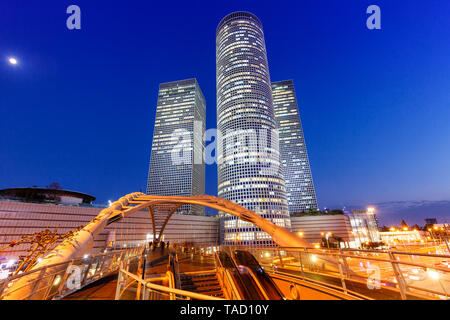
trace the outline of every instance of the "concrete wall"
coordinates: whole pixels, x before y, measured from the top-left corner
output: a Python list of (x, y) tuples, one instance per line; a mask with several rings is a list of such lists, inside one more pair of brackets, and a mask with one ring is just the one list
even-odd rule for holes
[[(57, 232), (61, 234), (68, 232), (91, 221), (101, 210), (101, 208), (29, 203), (4, 201), (0, 201), (0, 249), (6, 246), (13, 241), (18, 241), (22, 236), (39, 232), (47, 228), (52, 230), (58, 228)], [(218, 245), (219, 218), (187, 215), (178, 215), (174, 214), (166, 227), (164, 240), (172, 242), (191, 242)], [(152, 234), (152, 226), (149, 214), (147, 210), (132, 215), (121, 221), (111, 224), (95, 239), (94, 252), (102, 251), (105, 247), (108, 239), (114, 239), (118, 245), (128, 245), (139, 244), (147, 239), (147, 235)], [(5, 251), (0, 251), (0, 257), (17, 257), (26, 253), (27, 245), (18, 245)]]
[(334, 235), (343, 238), (344, 242), (349, 242), (353, 241), (353, 237), (351, 233), (352, 230), (349, 218), (344, 215), (323, 215), (319, 216), (291, 217), (291, 231), (297, 233), (300, 231), (304, 233), (303, 238), (310, 243), (321, 243), (321, 232), (325, 233), (330, 232)]

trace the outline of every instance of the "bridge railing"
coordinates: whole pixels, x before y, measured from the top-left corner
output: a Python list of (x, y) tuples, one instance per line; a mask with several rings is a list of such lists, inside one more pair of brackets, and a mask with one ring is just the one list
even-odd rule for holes
[[(168, 271), (165, 276), (151, 279), (143, 279), (128, 269), (129, 269), (129, 261), (124, 261), (121, 265), (118, 277), (115, 300), (129, 299), (134, 300), (222, 300), (224, 299), (174, 288), (173, 282), (174, 278), (172, 272)], [(155, 280), (163, 282), (167, 280), (169, 286), (154, 283)]]
[(378, 299), (443, 299), (448, 300), (450, 296), (450, 268), (445, 263), (450, 260), (450, 256), (400, 252), (364, 250), (339, 250), (300, 248), (247, 248), (246, 250), (250, 251), (264, 268), (270, 272), (294, 276), (309, 281), (328, 284), (334, 287), (340, 287), (343, 292), (354, 293)]
[(278, 247), (273, 248), (235, 247), (219, 247), (197, 246), (192, 248), (188, 248), (188, 252), (194, 255), (202, 255), (212, 258), (215, 251), (230, 249), (241, 249), (250, 251), (264, 268), (268, 271), (305, 280), (317, 284), (324, 284), (333, 289), (337, 289), (346, 294), (350, 294), (361, 298), (380, 299), (450, 299), (450, 255), (395, 251), (348, 249), (284, 248)]
[(42, 300), (59, 299), (76, 291), (91, 283), (111, 274), (119, 269), (121, 261), (133, 256), (139, 256), (143, 248), (137, 247), (124, 250), (114, 251), (107, 253), (95, 255), (91, 255), (61, 263), (46, 266), (13, 276), (0, 281), (0, 299), (27, 300)]

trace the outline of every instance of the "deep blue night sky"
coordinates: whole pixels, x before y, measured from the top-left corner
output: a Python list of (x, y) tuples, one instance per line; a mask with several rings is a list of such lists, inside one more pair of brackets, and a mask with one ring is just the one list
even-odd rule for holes
[[(450, 217), (450, 5), (447, 0), (411, 1), (357, 0), (335, 1), (298, 0), (294, 1), (111, 1), (71, 0), (40, 1), (2, 0), (0, 4), (0, 188), (38, 186), (43, 187), (57, 180), (64, 188), (94, 194), (100, 204), (133, 191), (145, 190), (158, 88), (158, 83), (196, 77), (207, 100), (207, 128), (216, 128), (215, 91), (215, 29), (221, 18), (232, 11), (245, 10), (256, 14), (263, 23), (272, 81), (294, 79), (320, 208), (378, 206), (381, 223), (395, 223), (404, 217), (407, 222), (423, 224), (423, 218), (431, 216), (443, 221)], [(82, 30), (71, 31), (66, 28), (66, 9), (71, 3), (80, 6), (82, 14)], [(372, 4), (380, 5), (382, 30), (367, 30), (366, 25), (366, 8)], [(216, 166), (207, 166), (207, 194), (217, 193)], [(18, 57), (20, 64), (14, 67), (7, 63), (8, 56)]]

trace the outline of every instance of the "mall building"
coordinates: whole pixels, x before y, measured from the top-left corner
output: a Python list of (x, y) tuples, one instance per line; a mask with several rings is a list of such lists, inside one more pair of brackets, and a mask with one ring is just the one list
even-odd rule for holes
[[(26, 243), (9, 246), (13, 242), (19, 242), (22, 237), (31, 235), (47, 229), (63, 234), (85, 225), (97, 216), (100, 211), (107, 207), (92, 204), (94, 197), (83, 193), (65, 190), (30, 188), (0, 189), (0, 261), (16, 258), (26, 254), (31, 245)], [(137, 246), (153, 239), (152, 224), (148, 211), (138, 212), (106, 227), (102, 233), (95, 238), (93, 253), (101, 252), (108, 248)], [(219, 219), (215, 217), (174, 214), (166, 227), (162, 241), (190, 243), (201, 245), (217, 245), (219, 238)]]

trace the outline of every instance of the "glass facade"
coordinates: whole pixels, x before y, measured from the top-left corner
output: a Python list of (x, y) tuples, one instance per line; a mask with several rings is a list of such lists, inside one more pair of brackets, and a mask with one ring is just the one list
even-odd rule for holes
[[(236, 12), (228, 15), (219, 23), (216, 34), (216, 69), (217, 91), (217, 124), (219, 133), (217, 147), (218, 173), (218, 196), (244, 206), (280, 226), (290, 228), (290, 219), (287, 204), (286, 191), (280, 158), (279, 143), (272, 98), (272, 93), (262, 24), (256, 16), (247, 12)], [(232, 216), (224, 215), (224, 245), (237, 244), (269, 246), (273, 245), (270, 236), (250, 223), (240, 220)]]
[(280, 148), (283, 170), (285, 179), (288, 204), (290, 214), (318, 209), (318, 207), (308, 155), (299, 112), (293, 81), (287, 79), (286, 81), (272, 82), (272, 91), (275, 116), (279, 133)]
[[(205, 131), (205, 98), (195, 78), (173, 82), (161, 83), (159, 89), (150, 162), (147, 186), (147, 194), (171, 196), (182, 196), (203, 195), (205, 191), (205, 165), (203, 160), (204, 146), (203, 136)], [(184, 214), (204, 215), (204, 207), (185, 205), (176, 212)]]
[(374, 213), (367, 210), (352, 210), (349, 212), (347, 211), (346, 213), (349, 217), (352, 228), (355, 241), (358, 247), (365, 242), (379, 242), (380, 238), (378, 230), (378, 223), (376, 217)]

